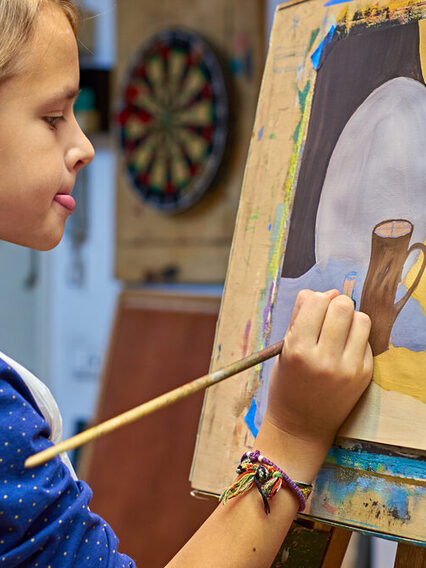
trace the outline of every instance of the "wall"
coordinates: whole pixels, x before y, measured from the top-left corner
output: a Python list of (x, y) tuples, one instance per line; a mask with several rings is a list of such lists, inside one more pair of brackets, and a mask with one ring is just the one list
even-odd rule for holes
[(74, 434), (77, 419), (84, 421), (92, 416), (97, 394), (98, 380), (107, 345), (116, 297), (121, 286), (113, 277), (114, 194), (115, 162), (112, 151), (104, 149), (97, 151), (96, 160), (88, 167), (88, 237), (80, 252), (84, 275), (81, 286), (73, 283), (72, 273), (75, 254), (69, 232), (51, 257), (51, 279), (50, 308), (52, 316), (50, 324), (50, 369), (51, 385), (63, 415), (65, 437)]
[(0, 315), (2, 323), (0, 327), (0, 350), (36, 372), (40, 370), (39, 361), (37, 355), (36, 343), (34, 339), (35, 325), (37, 317), (37, 306), (39, 275), (39, 266), (40, 254), (19, 246), (4, 242), (0, 242), (0, 264), (2, 268), (2, 276), (0, 280)]

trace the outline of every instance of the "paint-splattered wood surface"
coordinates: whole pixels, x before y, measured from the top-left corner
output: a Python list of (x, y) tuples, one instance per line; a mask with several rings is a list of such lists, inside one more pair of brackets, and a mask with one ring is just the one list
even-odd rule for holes
[(151, 2), (152, 0), (121, 0), (117, 4), (117, 65), (115, 98), (118, 111), (127, 75), (136, 55), (148, 38), (167, 29), (174, 28), (196, 32), (209, 43), (221, 61), (227, 84), (230, 101), (229, 135), (222, 166), (212, 186), (200, 201), (188, 210), (177, 215), (165, 214), (145, 205), (133, 189), (125, 172), (123, 158), (119, 160), (117, 181), (116, 276), (124, 281), (161, 281), (168, 277), (180, 282), (222, 283), (225, 278), (245, 164), (264, 62), (265, 46), (264, 0), (212, 0), (208, 2), (188, 0)]
[[(354, 13), (366, 4), (353, 3), (325, 6), (323, 1), (309, 0), (280, 5), (276, 13), (248, 158), (215, 345), (212, 368), (216, 369), (265, 346), (270, 326), (271, 308), (274, 303), (282, 267), (294, 190), (307, 129), (316, 75), (311, 59), (332, 26), (342, 20), (350, 21)], [(413, 449), (403, 450), (397, 442), (389, 440), (386, 445), (342, 438), (337, 441), (318, 477), (308, 514), (322, 520), (417, 541), (424, 541), (426, 521), (426, 464), (424, 452)], [(234, 468), (244, 450), (253, 447), (254, 438), (244, 420), (259, 383), (259, 369), (254, 369), (213, 389), (206, 394), (191, 476), (192, 487), (201, 492), (217, 494), (232, 481)], [(425, 3), (386, 3), (379, 0), (374, 7), (397, 11), (401, 22), (426, 16)], [(375, 13), (372, 8), (366, 15), (366, 22)]]

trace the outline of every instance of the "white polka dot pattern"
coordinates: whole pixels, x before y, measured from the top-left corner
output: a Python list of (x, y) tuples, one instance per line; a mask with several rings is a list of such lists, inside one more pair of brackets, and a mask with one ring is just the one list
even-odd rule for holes
[(17, 372), (0, 358), (0, 441), (0, 487), (0, 568), (54, 568), (71, 566), (109, 568), (135, 568), (134, 562), (127, 556), (117, 552), (118, 540), (111, 528), (98, 516), (90, 512), (89, 505), (92, 493), (87, 484), (73, 479), (67, 466), (58, 458), (32, 470), (24, 469), (24, 462), (27, 457), (50, 446), (49, 435), (50, 429), (27, 387)]

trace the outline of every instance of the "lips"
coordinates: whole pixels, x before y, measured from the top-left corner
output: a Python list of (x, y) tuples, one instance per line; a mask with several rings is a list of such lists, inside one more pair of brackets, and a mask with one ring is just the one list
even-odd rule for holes
[(54, 199), (54, 201), (55, 201), (65, 208), (68, 212), (72, 213), (74, 211), (76, 204), (74, 199), (71, 195), (67, 194), (63, 194), (57, 193)]

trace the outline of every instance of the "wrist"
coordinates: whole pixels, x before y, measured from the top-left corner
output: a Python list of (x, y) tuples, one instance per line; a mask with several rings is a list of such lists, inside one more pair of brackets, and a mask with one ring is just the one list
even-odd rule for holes
[(301, 482), (309, 484), (312, 483), (320, 468), (328, 452), (331, 442), (329, 444), (323, 441), (313, 441), (302, 439), (282, 430), (277, 427), (266, 418), (265, 418), (257, 436), (255, 446), (260, 452), (282, 469), (295, 481)]

